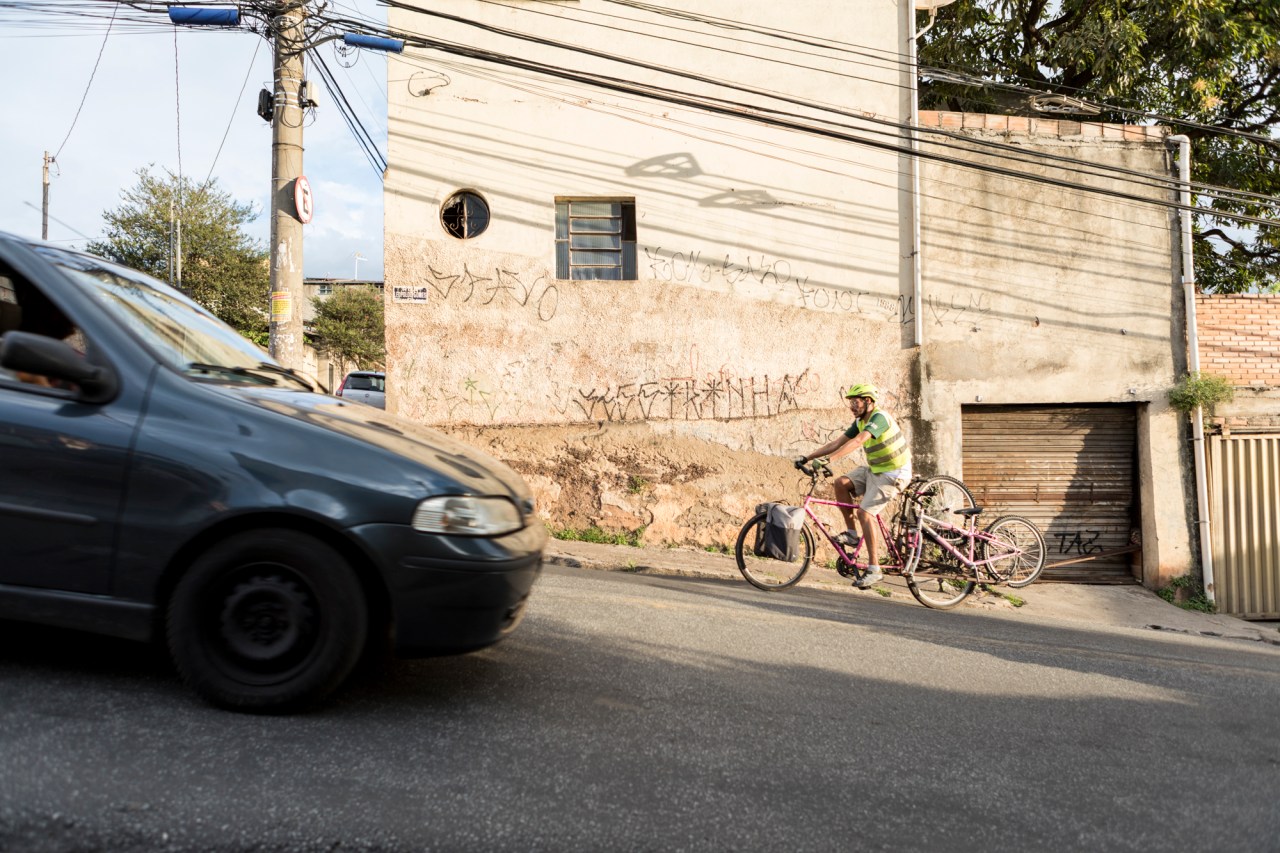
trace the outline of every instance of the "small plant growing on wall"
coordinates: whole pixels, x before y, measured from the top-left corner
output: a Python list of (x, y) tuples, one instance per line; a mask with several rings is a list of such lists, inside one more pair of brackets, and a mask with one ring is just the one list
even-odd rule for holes
[(1168, 398), (1172, 407), (1181, 412), (1189, 414), (1201, 407), (1211, 413), (1217, 404), (1229, 401), (1234, 397), (1234, 388), (1229, 380), (1222, 377), (1197, 371), (1193, 371), (1184, 376), (1168, 393)]
[(1199, 579), (1189, 575), (1184, 575), (1174, 579), (1165, 587), (1156, 592), (1163, 599), (1184, 609), (1210, 613), (1216, 612), (1216, 605), (1209, 600)]

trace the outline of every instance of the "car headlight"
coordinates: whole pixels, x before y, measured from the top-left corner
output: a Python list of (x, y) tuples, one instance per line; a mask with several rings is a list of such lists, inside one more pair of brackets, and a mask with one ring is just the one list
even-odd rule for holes
[(524, 526), (519, 510), (509, 499), (494, 497), (442, 496), (426, 499), (419, 504), (412, 519), (413, 528), (422, 532), (456, 535), (485, 536), (495, 536), (517, 531)]

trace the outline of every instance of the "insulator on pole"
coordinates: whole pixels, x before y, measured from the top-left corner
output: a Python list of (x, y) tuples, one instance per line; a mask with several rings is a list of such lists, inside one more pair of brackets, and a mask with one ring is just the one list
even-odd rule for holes
[(380, 37), (356, 33), (345, 33), (342, 38), (347, 45), (389, 52), (402, 53), (404, 46), (403, 40)]
[(177, 24), (212, 26), (239, 26), (239, 10), (235, 8), (190, 7), (170, 6), (167, 11), (172, 23)]

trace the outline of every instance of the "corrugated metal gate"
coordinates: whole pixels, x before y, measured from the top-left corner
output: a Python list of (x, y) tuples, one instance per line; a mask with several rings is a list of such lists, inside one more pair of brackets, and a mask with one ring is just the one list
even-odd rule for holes
[(1219, 611), (1246, 618), (1280, 619), (1280, 482), (1280, 435), (1249, 435), (1209, 436), (1210, 521), (1214, 564), (1215, 598)]
[(1101, 406), (1005, 407), (967, 406), (962, 409), (964, 483), (972, 490), (977, 504), (988, 508), (982, 519), (987, 522), (1002, 514), (1015, 513), (1033, 520), (1045, 535), (1048, 552), (1044, 580), (1098, 583), (1131, 583), (1135, 580), (1137, 519), (1136, 504), (1136, 412), (1133, 406)]

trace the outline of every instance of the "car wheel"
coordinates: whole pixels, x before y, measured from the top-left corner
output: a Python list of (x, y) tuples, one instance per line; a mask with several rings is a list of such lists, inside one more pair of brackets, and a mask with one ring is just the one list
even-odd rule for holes
[(330, 693), (346, 679), (362, 654), (368, 630), (368, 615), (363, 590), (351, 567), (335, 550), (312, 537), (288, 529), (245, 532), (223, 540), (202, 555), (178, 582), (168, 606), (167, 635), (171, 655), (182, 677), (197, 694), (216, 705), (241, 710), (286, 710), (311, 703)]

